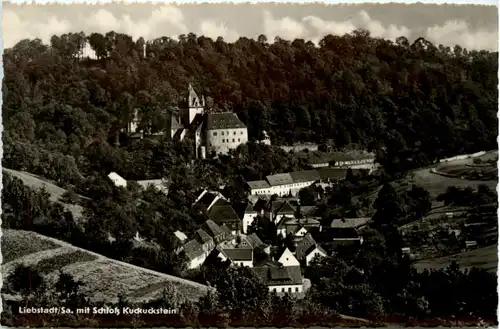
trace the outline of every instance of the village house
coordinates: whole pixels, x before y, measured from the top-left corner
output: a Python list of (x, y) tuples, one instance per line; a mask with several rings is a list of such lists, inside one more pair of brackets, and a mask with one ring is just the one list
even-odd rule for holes
[(217, 257), (218, 257), (223, 261), (229, 260), (231, 263), (231, 265), (241, 266), (248, 267), (253, 267), (253, 250), (250, 248), (218, 248), (218, 253)]
[(360, 218), (341, 218), (333, 219), (330, 225), (331, 228), (336, 229), (353, 228), (357, 230), (358, 231), (363, 229), (367, 227), (371, 220), (371, 218), (369, 217), (364, 217)]
[(313, 236), (314, 240), (321, 244), (323, 248), (331, 253), (335, 251), (339, 247), (358, 247), (363, 244), (363, 237), (356, 229), (352, 227), (342, 228), (334, 228), (321, 226), (317, 228), (313, 228), (308, 232)]
[(215, 204), (209, 211), (208, 214), (208, 218), (220, 226), (226, 227), (230, 230), (231, 234), (236, 235), (241, 233), (242, 224), (240, 219), (233, 208), (230, 204), (223, 204), (219, 205)]
[(285, 237), (289, 234), (291, 234), (294, 236), (295, 240), (299, 240), (303, 238), (307, 233), (310, 228), (315, 227), (320, 227), (320, 222), (313, 218), (302, 218), (298, 219), (285, 216), (282, 218), (277, 227), (277, 233)]
[(193, 269), (199, 267), (204, 262), (215, 246), (214, 239), (202, 229), (198, 229), (195, 233), (194, 237), (182, 246), (179, 251), (184, 251), (188, 259), (187, 269)]
[(250, 202), (249, 202), (237, 205), (235, 209), (237, 212), (242, 224), (242, 233), (246, 234), (248, 230), (249, 227), (251, 226), (258, 215), (258, 213)]
[(310, 262), (316, 257), (325, 257), (329, 255), (314, 239), (311, 234), (307, 234), (297, 245), (295, 255), (296, 253), (296, 258), (306, 266), (309, 266)]
[(202, 213), (207, 213), (211, 210), (213, 206), (218, 205), (230, 204), (227, 200), (221, 193), (216, 191), (212, 191), (202, 190), (199, 194), (195, 201), (193, 205), (196, 209)]
[(152, 186), (165, 194), (169, 194), (168, 193), (167, 181), (163, 179), (156, 179), (154, 180), (141, 180), (137, 181), (138, 184), (145, 189), (146, 189), (151, 186)]
[(304, 288), (303, 281), (303, 277), (300, 266), (275, 267), (273, 266), (264, 266), (260, 267), (254, 267), (253, 270), (263, 281), (266, 285), (271, 293), (275, 293), (279, 296), (282, 296), (286, 294), (300, 298), (303, 296)]
[(275, 201), (270, 201), (268, 207), (269, 210), (266, 212), (266, 216), (268, 217), (270, 221), (277, 225), (285, 216), (289, 219), (295, 219), (296, 208), (291, 205), (287, 200), (277, 200)]
[(127, 187), (127, 181), (115, 172), (111, 172), (108, 176), (108, 177), (112, 182), (115, 186), (120, 187)]
[(300, 266), (300, 264), (299, 262), (293, 254), (288, 248), (286, 248), (278, 260), (278, 262), (282, 264), (285, 267), (296, 266)]
[(206, 232), (213, 238), (215, 245), (217, 245), (225, 241), (232, 240), (234, 239), (228, 227), (222, 226), (217, 225), (214, 221), (210, 220), (208, 220), (204, 222), (203, 227)]

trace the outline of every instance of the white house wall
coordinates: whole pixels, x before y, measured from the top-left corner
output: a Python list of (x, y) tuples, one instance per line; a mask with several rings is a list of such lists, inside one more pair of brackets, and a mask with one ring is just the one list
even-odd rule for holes
[[(303, 284), (299, 284), (301, 285), (269, 285), (269, 291), (271, 292), (275, 292), (278, 294), (290, 293), (291, 294), (299, 294), (303, 292)], [(291, 293), (290, 291), (289, 289), (291, 289)]]
[(204, 253), (203, 255), (193, 259), (188, 263), (188, 269), (193, 269), (197, 268), (203, 264), (206, 259), (206, 255)]
[(288, 248), (287, 248), (279, 259), (278, 262), (282, 263), (284, 267), (295, 266), (300, 266), (300, 264), (299, 262), (291, 252)]
[(309, 266), (309, 263), (314, 259), (316, 255), (319, 255), (321, 257), (326, 257), (326, 255), (322, 252), (316, 248), (311, 253), (306, 256), (306, 266)]
[(255, 195), (272, 195), (276, 194), (280, 196), (288, 195), (290, 192), (293, 196), (297, 196), (300, 190), (304, 188), (312, 185), (316, 181), (307, 181), (309, 182), (304, 182), (288, 184), (276, 186), (272, 186), (268, 188), (251, 189), (250, 194)]
[(242, 226), (243, 224), (243, 233), (245, 233), (246, 235), (249, 226), (251, 226), (257, 216), (257, 213), (245, 213), (243, 219)]
[(233, 128), (231, 129), (215, 129), (206, 131), (206, 141), (207, 153), (211, 153), (213, 151), (218, 154), (220, 153), (225, 154), (231, 149), (236, 149), (239, 145), (244, 144), (248, 142), (248, 133), (247, 128)]

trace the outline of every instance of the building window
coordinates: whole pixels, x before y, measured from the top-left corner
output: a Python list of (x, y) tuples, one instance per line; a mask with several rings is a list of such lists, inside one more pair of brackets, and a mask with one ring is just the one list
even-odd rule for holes
[(292, 287), (288, 288), (288, 292), (291, 293), (292, 292), (292, 288), (290, 288)]
[(285, 288), (282, 288), (282, 292), (285, 292)]
[(240, 142), (240, 139), (238, 137), (238, 142)]
[(213, 136), (217, 136), (217, 132), (213, 132)]
[(236, 131), (235, 130), (233, 134), (236, 135)]
[(232, 142), (235, 142), (235, 139), (233, 137)]
[(295, 289), (296, 292), (299, 292), (299, 288), (297, 286)]
[(273, 292), (276, 292), (276, 288), (273, 288)]
[(222, 143), (226, 142), (225, 141), (225, 139), (222, 139)]
[(224, 132), (221, 132), (221, 135), (224, 136)]
[(240, 134), (243, 135), (243, 131), (241, 131)]

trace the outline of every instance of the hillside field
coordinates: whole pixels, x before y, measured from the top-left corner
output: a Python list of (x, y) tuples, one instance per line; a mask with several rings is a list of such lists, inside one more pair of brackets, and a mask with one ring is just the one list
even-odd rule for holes
[(461, 269), (475, 267), (485, 269), (492, 273), (496, 273), (497, 271), (498, 258), (496, 245), (486, 247), (480, 248), (462, 253), (443, 257), (421, 260), (414, 263), (414, 267), (419, 270), (424, 270), (425, 268), (432, 269), (440, 269), (445, 268), (455, 260)]
[(59, 270), (73, 275), (75, 279), (83, 283), (82, 292), (87, 296), (95, 300), (116, 302), (120, 293), (124, 294), (131, 302), (146, 301), (158, 296), (166, 286), (173, 285), (182, 297), (189, 300), (196, 301), (208, 291), (208, 287), (197, 283), (107, 258), (103, 256), (71, 245), (67, 243), (32, 232), (8, 229), (4, 229), (1, 239), (2, 252), (3, 256), (2, 271), (3, 278), (7, 278), (12, 272), (17, 264), (21, 263), (35, 267), (44, 274), (49, 282), (55, 282)]
[[(7, 173), (14, 177), (21, 179), (25, 185), (29, 187), (34, 190), (41, 188), (44, 186), (47, 192), (50, 196), (50, 201), (59, 203), (63, 205), (65, 209), (71, 212), (74, 218), (77, 223), (81, 222), (83, 215), (83, 207), (79, 205), (70, 204), (59, 201), (61, 197), (67, 190), (57, 186), (54, 184), (35, 175), (31, 174), (27, 172), (20, 171), (4, 168), (2, 168), (3, 173)], [(79, 196), (81, 199), (87, 199), (83, 197)]]

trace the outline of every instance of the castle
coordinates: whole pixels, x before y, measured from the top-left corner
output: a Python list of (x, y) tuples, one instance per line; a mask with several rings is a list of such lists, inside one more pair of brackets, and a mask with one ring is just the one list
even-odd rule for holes
[[(194, 140), (196, 157), (200, 158), (204, 158), (209, 154), (226, 154), (232, 149), (236, 149), (239, 145), (247, 143), (248, 139), (248, 131), (246, 125), (232, 112), (220, 112), (206, 107), (204, 96), (200, 99), (190, 84), (188, 90), (188, 96), (185, 102), (179, 108), (175, 108), (169, 118), (168, 125), (163, 133), (168, 135), (169, 139), (174, 140), (181, 141), (188, 136)], [(137, 130), (139, 121), (138, 116), (138, 112), (136, 111), (134, 120), (129, 123), (126, 129), (129, 136), (137, 136), (139, 132)], [(143, 138), (141, 133), (139, 138)]]

